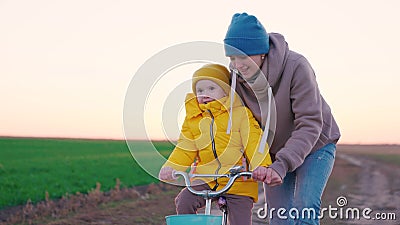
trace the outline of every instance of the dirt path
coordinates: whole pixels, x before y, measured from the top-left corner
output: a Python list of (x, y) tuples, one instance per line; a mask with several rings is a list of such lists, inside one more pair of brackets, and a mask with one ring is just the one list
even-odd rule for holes
[(369, 216), (373, 217), (384, 215), (387, 217), (391, 214), (396, 213), (398, 223), (392, 220), (384, 220), (366, 219), (360, 214), (360, 220), (348, 221), (347, 224), (400, 224), (399, 212), (400, 208), (400, 168), (392, 165), (381, 163), (366, 157), (357, 157), (353, 155), (345, 154), (339, 154), (338, 157), (343, 160), (356, 167), (358, 167), (360, 172), (357, 177), (357, 181), (353, 183), (354, 188), (348, 191), (347, 196), (348, 207), (363, 209), (370, 208), (372, 211)]

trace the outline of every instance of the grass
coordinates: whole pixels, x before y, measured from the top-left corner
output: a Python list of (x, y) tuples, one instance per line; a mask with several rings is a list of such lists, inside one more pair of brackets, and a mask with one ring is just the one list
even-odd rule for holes
[[(67, 193), (74, 194), (78, 192), (85, 194), (96, 187), (96, 182), (100, 182), (103, 192), (114, 188), (117, 177), (121, 182), (121, 187), (128, 187), (159, 182), (149, 175), (139, 166), (130, 153), (125, 141), (103, 140), (52, 139), (18, 138), (0, 138), (0, 209), (9, 206), (24, 204), (29, 198), (34, 203), (45, 199), (45, 193), (48, 192), (50, 198), (59, 198)], [(155, 146), (160, 153), (165, 156), (172, 150), (173, 145), (165, 142), (154, 142)]]
[(363, 157), (367, 157), (381, 163), (394, 165), (395, 166), (400, 166), (400, 146), (398, 145), (362, 145), (364, 146), (358, 145), (339, 145), (338, 150), (343, 153), (353, 155), (359, 157), (359, 156)]
[(396, 154), (380, 155), (376, 155), (370, 154), (369, 157), (374, 159), (382, 163), (386, 163), (394, 165), (400, 165), (400, 155)]

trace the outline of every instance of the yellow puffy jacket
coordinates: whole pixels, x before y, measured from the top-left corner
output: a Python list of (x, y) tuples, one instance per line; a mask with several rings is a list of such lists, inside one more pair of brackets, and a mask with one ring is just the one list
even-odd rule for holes
[[(242, 105), (237, 95), (233, 104), (231, 133), (227, 134), (227, 129), (229, 118), (230, 97), (225, 97), (207, 104), (198, 104), (196, 97), (193, 93), (189, 93), (186, 97), (185, 103), (186, 115), (177, 145), (166, 162), (163, 167), (169, 166), (179, 171), (186, 171), (196, 161), (196, 165), (193, 172), (199, 174), (215, 174), (216, 170), (220, 174), (228, 173), (230, 168), (238, 165), (242, 166), (245, 158), (251, 171), (259, 166), (267, 166), (272, 163), (270, 158), (268, 145), (266, 146), (264, 152), (260, 153), (258, 149), (262, 134), (262, 130), (249, 109)], [(258, 183), (251, 179), (240, 179), (239, 177), (227, 193), (252, 197), (255, 203), (258, 198)], [(219, 164), (214, 155), (212, 147), (212, 141), (211, 134), (213, 136), (216, 152), (221, 165), (218, 171)], [(221, 189), (227, 182), (227, 178), (218, 178), (219, 185), (217, 190)], [(215, 184), (214, 178), (201, 178), (206, 181), (212, 189)], [(214, 124), (211, 123), (214, 117)]]

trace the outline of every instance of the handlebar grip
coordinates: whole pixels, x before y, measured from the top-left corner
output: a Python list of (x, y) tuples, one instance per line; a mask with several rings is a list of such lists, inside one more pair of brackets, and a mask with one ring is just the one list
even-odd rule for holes
[(250, 177), (252, 176), (252, 172), (241, 172), (234, 174), (226, 174), (222, 175), (210, 174), (200, 174), (192, 175), (192, 177), (225, 177), (229, 178), (228, 183), (221, 189), (217, 191), (213, 191), (209, 190), (198, 191), (194, 190), (191, 186), (189, 175), (185, 172), (178, 171), (174, 171), (173, 174), (174, 177), (178, 177), (176, 176), (179, 175), (183, 176), (184, 180), (186, 186), (189, 191), (196, 195), (206, 197), (204, 198), (209, 198), (218, 196), (223, 193), (227, 192), (232, 186), (234, 182), (238, 177), (242, 176), (246, 176)]

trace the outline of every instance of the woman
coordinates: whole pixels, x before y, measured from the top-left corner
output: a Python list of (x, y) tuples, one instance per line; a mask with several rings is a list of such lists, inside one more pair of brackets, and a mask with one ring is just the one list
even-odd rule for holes
[[(234, 15), (224, 40), (226, 56), (230, 57), (230, 67), (233, 71), (233, 77), (237, 72), (236, 86), (236, 90), (246, 105), (253, 113), (260, 124), (268, 130), (267, 113), (263, 113), (268, 106), (268, 87), (271, 86), (276, 106), (276, 127), (274, 139), (270, 149), (273, 164), (267, 169), (266, 173), (254, 178), (266, 183), (266, 197), (270, 212), (272, 211), (270, 224), (319, 224), (318, 217), (321, 205), (321, 197), (333, 167), (337, 142), (340, 137), (340, 131), (331, 113), (330, 108), (321, 95), (318, 87), (313, 69), (305, 57), (290, 50), (283, 36), (276, 33), (268, 33), (256, 17), (243, 13)], [(293, 208), (298, 211), (300, 216), (288, 212)], [(278, 208), (285, 208), (284, 213), (277, 214)], [(301, 213), (303, 209), (307, 212), (304, 217)]]

